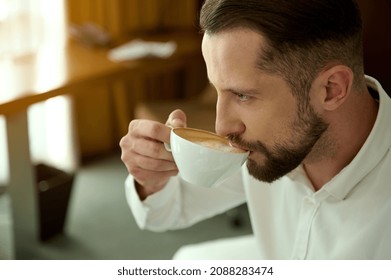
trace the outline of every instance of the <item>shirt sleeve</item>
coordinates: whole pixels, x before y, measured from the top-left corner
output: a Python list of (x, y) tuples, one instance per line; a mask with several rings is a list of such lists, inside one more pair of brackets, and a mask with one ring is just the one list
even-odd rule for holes
[(239, 171), (219, 185), (211, 188), (196, 186), (190, 184), (181, 179), (179, 176), (171, 177), (165, 187), (160, 191), (149, 196), (143, 201), (140, 200), (136, 190), (133, 177), (129, 175), (125, 182), (125, 192), (127, 201), (138, 226), (142, 229), (146, 229), (154, 231), (162, 231), (178, 229), (188, 227), (200, 221), (224, 212), (245, 202), (245, 195), (242, 180), (241, 171)]

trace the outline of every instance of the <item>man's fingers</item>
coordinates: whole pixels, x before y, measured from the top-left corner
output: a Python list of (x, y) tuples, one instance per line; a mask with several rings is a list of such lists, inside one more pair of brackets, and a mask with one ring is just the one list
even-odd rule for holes
[(139, 138), (148, 138), (152, 140), (169, 143), (170, 133), (170, 128), (163, 124), (158, 122), (147, 120), (138, 120), (136, 121), (132, 121), (129, 126), (129, 133), (133, 135), (134, 137)]
[(139, 138), (138, 139), (134, 139), (129, 148), (134, 152), (141, 155), (148, 157), (157, 159), (170, 161), (174, 161), (172, 154), (165, 149), (164, 144), (156, 140)]
[(186, 127), (187, 125), (187, 119), (186, 114), (182, 111), (183, 110), (177, 109), (170, 114), (167, 120), (166, 125), (172, 127)]
[(167, 160), (161, 160), (141, 155), (134, 155), (134, 163), (141, 169), (155, 172), (176, 171), (177, 171), (177, 167), (175, 163), (175, 162)]

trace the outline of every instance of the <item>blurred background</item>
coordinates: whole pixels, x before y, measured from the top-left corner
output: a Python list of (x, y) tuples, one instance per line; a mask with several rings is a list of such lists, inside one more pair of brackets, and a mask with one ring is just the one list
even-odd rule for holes
[[(27, 258), (36, 259), (169, 259), (181, 245), (219, 238), (251, 234), (247, 208), (243, 206), (184, 230), (164, 233), (141, 231), (135, 224), (124, 198), (123, 185), (127, 172), (120, 160), (118, 142), (127, 130), (128, 123), (135, 118), (146, 118), (164, 121), (171, 110), (181, 108), (188, 112), (189, 126), (214, 130), (214, 111), (215, 93), (208, 87), (205, 68), (200, 49), (201, 37), (198, 26), (198, 16), (203, 0), (0, 0), (0, 252), (0, 259), (14, 259), (11, 204), (9, 192), (9, 154), (7, 140), (7, 118), (25, 111), (28, 121), (27, 138), (39, 202), (40, 241), (31, 245)], [(390, 0), (372, 1), (358, 0), (364, 19), (365, 72), (378, 78), (391, 93), (390, 54)], [(166, 57), (158, 57), (162, 44), (153, 53), (149, 44), (131, 50), (120, 60), (110, 59), (110, 52), (136, 39), (151, 43), (170, 43), (175, 53)]]
[[(201, 37), (198, 27), (198, 17), (202, 0), (0, 0), (0, 105), (0, 156), (0, 259), (11, 259), (16, 258), (13, 246), (12, 215), (12, 201), (8, 189), (9, 174), (6, 127), (6, 118), (26, 109), (28, 121), (28, 139), (39, 203), (40, 241), (29, 245), (29, 251), (25, 258), (34, 259), (169, 259), (181, 245), (217, 238), (252, 233), (246, 210), (244, 206), (184, 230), (164, 233), (154, 233), (140, 230), (135, 223), (124, 198), (124, 182), (127, 172), (121, 161), (118, 144), (120, 139), (127, 131), (128, 123), (134, 118), (148, 118), (164, 121), (170, 110), (178, 107), (187, 108), (190, 113), (190, 125), (214, 130), (214, 93), (207, 90), (207, 81), (200, 47)], [(158, 57), (151, 53), (142, 53), (137, 57), (114, 61), (109, 59), (109, 52), (135, 39), (161, 43), (171, 42), (175, 47), (175, 52), (167, 58)]]

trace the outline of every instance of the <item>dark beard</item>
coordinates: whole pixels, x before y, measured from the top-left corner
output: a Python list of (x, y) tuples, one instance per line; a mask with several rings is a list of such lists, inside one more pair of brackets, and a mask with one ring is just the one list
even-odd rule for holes
[(327, 130), (328, 126), (310, 107), (307, 107), (307, 112), (298, 115), (298, 118), (292, 123), (291, 127), (293, 135), (292, 139), (283, 143), (276, 143), (273, 147), (269, 148), (259, 141), (255, 142), (246, 142), (238, 135), (229, 135), (228, 138), (231, 142), (251, 151), (260, 153), (264, 155), (266, 159), (264, 164), (262, 165), (251, 159), (247, 159), (247, 166), (250, 174), (258, 180), (270, 183), (278, 179), (287, 174), (300, 165), (312, 149), (315, 144), (326, 130)]

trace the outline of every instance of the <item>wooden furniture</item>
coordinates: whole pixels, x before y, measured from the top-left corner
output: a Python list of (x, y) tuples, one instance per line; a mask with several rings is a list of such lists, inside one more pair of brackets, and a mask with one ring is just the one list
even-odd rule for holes
[[(144, 99), (142, 85), (133, 85), (134, 91), (128, 92), (126, 87), (137, 81), (145, 82), (145, 77), (156, 76), (171, 69), (192, 69), (192, 64), (201, 61), (199, 36), (180, 34), (167, 34), (161, 37), (155, 37), (154, 40), (175, 40), (178, 45), (177, 52), (168, 59), (143, 59), (131, 61), (124, 63), (113, 63), (107, 59), (107, 50), (86, 48), (72, 42), (64, 48), (52, 49), (41, 49), (36, 53), (17, 59), (1, 59), (0, 64), (0, 72), (5, 79), (0, 85), (0, 115), (5, 116), (8, 151), (9, 171), (9, 183), (7, 187), (11, 197), (15, 257), (19, 259), (28, 259), (33, 258), (32, 244), (38, 242), (38, 217), (36, 183), (36, 176), (30, 157), (27, 110), (30, 105), (61, 95), (70, 95), (77, 99), (89, 94), (88, 104), (94, 104), (96, 100), (105, 100), (111, 103), (119, 128), (123, 130), (127, 129), (128, 121), (133, 118), (131, 101)], [(109, 95), (102, 97), (102, 88), (107, 88)], [(190, 75), (189, 80), (198, 78)], [(94, 112), (89, 112), (93, 120)]]

